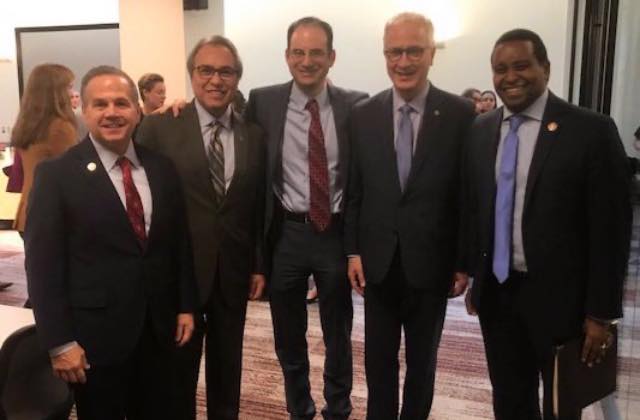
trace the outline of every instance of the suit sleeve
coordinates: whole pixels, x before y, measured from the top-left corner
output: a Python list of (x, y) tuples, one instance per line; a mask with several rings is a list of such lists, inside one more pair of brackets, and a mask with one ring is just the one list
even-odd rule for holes
[(351, 113), (349, 128), (350, 154), (348, 182), (345, 199), (344, 232), (344, 247), (346, 255), (359, 255), (358, 236), (358, 232), (360, 208), (362, 199), (362, 181), (359, 163), (358, 137), (357, 126), (357, 110)]
[(622, 298), (624, 281), (629, 253), (632, 213), (630, 201), (630, 182), (631, 176), (626, 156), (616, 126), (608, 117), (601, 132), (590, 146), (589, 155), (589, 165), (587, 179), (587, 216), (589, 245), (588, 271), (586, 305), (586, 314), (599, 319), (614, 319), (622, 316)]
[(155, 127), (157, 123), (155, 120), (158, 116), (151, 116), (144, 118), (137, 128), (135, 138), (135, 142), (144, 146), (150, 149), (157, 151), (158, 149), (156, 139)]
[(264, 261), (265, 255), (264, 225), (265, 215), (265, 207), (266, 199), (265, 194), (266, 190), (266, 186), (264, 181), (266, 176), (266, 149), (262, 130), (259, 130), (260, 135), (256, 138), (257, 144), (256, 150), (259, 156), (258, 161), (258, 168), (256, 192), (256, 207), (254, 212), (255, 216), (254, 223), (254, 238), (255, 244), (253, 274), (265, 274), (265, 265)]
[(256, 120), (256, 111), (257, 113), (256, 106), (256, 102), (254, 90), (250, 90), (248, 98), (247, 103), (244, 114), (244, 118), (246, 122), (250, 123), (259, 124)]
[(33, 306), (38, 335), (47, 350), (75, 340), (67, 280), (67, 267), (68, 255), (66, 237), (68, 226), (65, 217), (65, 207), (61, 184), (63, 180), (59, 168), (55, 168), (54, 163), (45, 161), (36, 167), (34, 181), (29, 200), (26, 225), (24, 234), (25, 244), (25, 265), (27, 277), (28, 293)]

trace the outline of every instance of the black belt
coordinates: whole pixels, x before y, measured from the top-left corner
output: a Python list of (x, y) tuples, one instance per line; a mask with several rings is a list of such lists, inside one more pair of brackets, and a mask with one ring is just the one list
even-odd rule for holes
[(527, 279), (528, 277), (528, 273), (526, 272), (511, 270), (509, 273), (508, 280), (522, 281)]
[[(305, 212), (306, 213), (301, 213), (291, 212), (287, 210), (283, 210), (284, 219), (286, 220), (304, 224), (308, 224), (311, 223), (309, 213)], [(331, 216), (331, 224), (338, 222), (341, 218), (341, 213), (332, 213)]]

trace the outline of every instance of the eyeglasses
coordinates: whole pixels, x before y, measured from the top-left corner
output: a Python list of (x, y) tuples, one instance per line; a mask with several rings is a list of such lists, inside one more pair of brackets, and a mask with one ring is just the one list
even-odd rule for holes
[(423, 56), (427, 48), (420, 47), (416, 46), (412, 46), (407, 48), (392, 48), (384, 50), (384, 54), (386, 58), (390, 61), (394, 62), (400, 60), (405, 53), (407, 57), (410, 61), (416, 61), (420, 60)]
[(197, 73), (201, 78), (206, 79), (211, 79), (217, 73), (220, 78), (224, 81), (230, 81), (234, 79), (238, 74), (238, 70), (230, 67), (223, 67), (218, 69), (212, 66), (206, 65), (200, 65), (195, 68)]
[(307, 51), (300, 49), (293, 49), (289, 51), (289, 55), (298, 60), (302, 60), (306, 56), (308, 55), (310, 59), (320, 59), (324, 58), (327, 54), (325, 50), (319, 49), (314, 49)]

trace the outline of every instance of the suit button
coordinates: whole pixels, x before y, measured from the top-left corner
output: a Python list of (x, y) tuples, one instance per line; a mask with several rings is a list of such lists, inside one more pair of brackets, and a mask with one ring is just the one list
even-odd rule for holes
[(486, 258), (488, 255), (485, 251), (483, 254), (483, 258), (484, 256)]

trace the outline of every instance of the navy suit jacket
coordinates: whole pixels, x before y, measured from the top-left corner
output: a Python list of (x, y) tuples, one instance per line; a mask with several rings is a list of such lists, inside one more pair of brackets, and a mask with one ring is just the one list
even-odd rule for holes
[(85, 349), (89, 364), (108, 365), (125, 359), (136, 347), (145, 322), (149, 322), (160, 345), (173, 345), (177, 313), (194, 312), (196, 305), (195, 286), (183, 195), (175, 168), (169, 160), (141, 146), (136, 146), (136, 152), (146, 172), (152, 196), (153, 212), (146, 247), (139, 244), (121, 201), (91, 142), (88, 137), (59, 158), (43, 162), (36, 168), (34, 186), (30, 196), (25, 234), (26, 267), (29, 295), (33, 305), (38, 334), (47, 350), (75, 340)]
[[(603, 319), (614, 319), (622, 316), (622, 291), (628, 256), (631, 224), (630, 187), (630, 173), (626, 157), (615, 124), (609, 117), (576, 107), (550, 94), (544, 113), (527, 180), (522, 220), (523, 246), (532, 293), (527, 297), (525, 310), (558, 342), (580, 334), (585, 315)], [(495, 196), (496, 192), (495, 165), (503, 109), (499, 108), (476, 119), (467, 142), (465, 186), (465, 205), (468, 223), (467, 235), (469, 270), (475, 278), (472, 296), (476, 308), (482, 312), (488, 283), (496, 281), (492, 273)]]
[(367, 282), (378, 284), (385, 278), (397, 249), (400, 254), (405, 275), (410, 286), (446, 294), (451, 286), (451, 279), (456, 268), (459, 220), (459, 188), (463, 142), (474, 116), (472, 106), (463, 98), (447, 93), (431, 85), (428, 93), (408, 181), (404, 191), (400, 190), (394, 142), (393, 92), (389, 89), (355, 106), (352, 119), (352, 161), (347, 198), (345, 221), (345, 247), (347, 254), (360, 254)]

